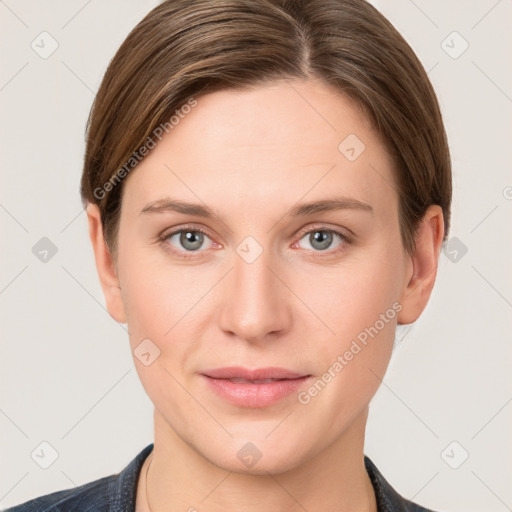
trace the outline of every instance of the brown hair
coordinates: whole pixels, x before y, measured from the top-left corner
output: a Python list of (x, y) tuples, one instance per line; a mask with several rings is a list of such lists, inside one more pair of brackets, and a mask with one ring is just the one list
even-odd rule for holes
[(156, 7), (133, 29), (110, 62), (93, 104), (87, 124), (86, 150), (80, 190), (83, 204), (96, 203), (100, 208), (105, 240), (115, 255), (124, 177), (142, 159), (141, 154), (161, 125), (169, 127), (169, 118), (194, 97), (222, 89), (253, 87), (286, 78), (319, 78), (335, 87), (362, 108), (380, 135), (395, 164), (395, 179), (399, 195), (400, 230), (405, 250), (412, 252), (417, 227), (429, 205), (441, 205), (444, 215), (445, 241), (449, 230), (452, 187), (450, 155), (441, 113), (434, 90), (423, 67), (411, 48), (388, 20), (365, 0), (166, 0)]

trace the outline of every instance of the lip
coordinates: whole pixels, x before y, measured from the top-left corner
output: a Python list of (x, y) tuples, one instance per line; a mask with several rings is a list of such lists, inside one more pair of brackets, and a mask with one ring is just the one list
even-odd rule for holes
[(298, 390), (312, 375), (300, 373), (277, 367), (270, 367), (254, 369), (249, 369), (242, 367), (226, 367), (206, 370), (200, 373), (210, 388), (219, 396), (228, 402), (239, 407), (258, 408), (269, 406), (278, 402)]

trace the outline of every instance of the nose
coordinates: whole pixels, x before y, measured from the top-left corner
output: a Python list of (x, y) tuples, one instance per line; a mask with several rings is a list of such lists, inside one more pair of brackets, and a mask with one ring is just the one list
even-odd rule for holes
[(289, 330), (292, 322), (292, 315), (290, 307), (290, 291), (277, 275), (275, 264), (264, 250), (261, 255), (254, 261), (248, 262), (237, 254), (234, 255), (234, 267), (226, 278), (223, 291), (219, 321), (221, 329), (232, 336), (251, 343), (259, 343), (275, 339)]

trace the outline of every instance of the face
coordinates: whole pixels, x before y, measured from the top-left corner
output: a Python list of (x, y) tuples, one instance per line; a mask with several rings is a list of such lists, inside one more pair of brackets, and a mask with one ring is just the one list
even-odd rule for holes
[[(361, 421), (387, 367), (412, 267), (401, 242), (392, 163), (373, 128), (352, 102), (319, 81), (293, 81), (242, 91), (225, 90), (197, 98), (197, 104), (126, 179), (119, 228), (116, 266), (122, 301), (116, 320), (127, 321), (135, 364), (143, 385), (155, 407), (156, 427), (218, 466), (234, 471), (277, 473), (299, 466), (362, 425)], [(250, 457), (262, 458), (251, 468)]]

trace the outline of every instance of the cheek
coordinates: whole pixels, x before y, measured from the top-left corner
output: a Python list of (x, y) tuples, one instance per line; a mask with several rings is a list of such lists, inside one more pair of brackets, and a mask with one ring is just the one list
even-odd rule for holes
[[(166, 394), (170, 388), (174, 389), (177, 385), (172, 376), (184, 383), (194, 361), (193, 354), (199, 350), (202, 338), (201, 325), (209, 319), (208, 315), (212, 313), (211, 302), (215, 290), (211, 290), (219, 278), (218, 271), (199, 267), (187, 267), (169, 263), (163, 256), (155, 255), (156, 249), (135, 251), (124, 260), (122, 285), (128, 321), (130, 344), (139, 376), (148, 394), (155, 399), (162, 393)], [(157, 348), (158, 358), (147, 368), (137, 360), (138, 347), (148, 338)]]
[[(132, 258), (125, 258), (124, 265), (123, 293), (128, 317), (129, 339), (136, 369), (143, 387), (157, 409), (163, 410), (167, 407), (174, 409), (182, 407), (183, 394), (179, 382), (184, 382), (183, 375), (189, 355), (197, 348), (192, 336), (193, 330), (194, 307), (204, 293), (198, 283), (188, 279), (188, 274), (178, 267), (173, 267), (154, 261), (146, 255), (145, 261), (143, 251), (138, 255), (134, 253)], [(142, 354), (149, 352), (150, 363), (146, 365)]]
[(323, 274), (321, 281), (322, 287), (313, 288), (309, 277), (305, 283), (309, 289), (318, 291), (309, 295), (308, 305), (315, 311), (319, 312), (322, 322), (330, 328), (324, 342), (308, 346), (308, 351), (313, 357), (320, 376), (324, 375), (323, 381), (328, 381), (327, 392), (322, 391), (323, 399), (336, 401), (341, 400), (345, 404), (365, 403), (375, 392), (388, 364), (392, 351), (398, 314), (402, 307), (399, 302), (402, 271), (400, 247), (389, 243), (365, 252), (352, 264)]
[(297, 294), (307, 298), (307, 304), (320, 318), (330, 332), (330, 337), (338, 339), (340, 343), (356, 336), (359, 332), (372, 325), (388, 312), (386, 327), (382, 330), (388, 333), (396, 322), (395, 314), (397, 306), (393, 307), (400, 297), (401, 284), (403, 271), (399, 251), (389, 246), (381, 246), (358, 254), (339, 267), (318, 270), (316, 276), (310, 272), (300, 282), (300, 287), (296, 288)]
[(197, 273), (197, 280), (190, 269), (168, 262), (157, 247), (140, 247), (129, 253), (125, 252), (121, 261), (122, 272), (121, 279), (125, 303), (130, 325), (130, 332), (135, 331), (145, 336), (153, 335), (157, 338), (162, 338), (198, 301), (207, 290), (202, 291), (207, 283), (208, 277)]

